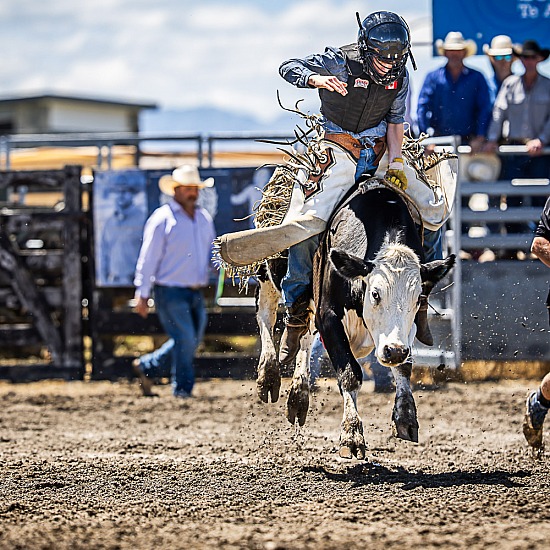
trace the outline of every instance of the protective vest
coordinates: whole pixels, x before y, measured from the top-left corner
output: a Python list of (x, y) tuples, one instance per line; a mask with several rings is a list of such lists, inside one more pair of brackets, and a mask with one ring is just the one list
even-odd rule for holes
[(376, 126), (383, 120), (403, 85), (403, 77), (399, 78), (395, 83), (387, 87), (379, 85), (373, 81), (369, 75), (364, 72), (356, 44), (341, 47), (346, 59), (346, 64), (349, 76), (347, 84), (347, 96), (324, 89), (318, 89), (321, 101), (321, 112), (328, 119), (349, 132), (358, 133)]

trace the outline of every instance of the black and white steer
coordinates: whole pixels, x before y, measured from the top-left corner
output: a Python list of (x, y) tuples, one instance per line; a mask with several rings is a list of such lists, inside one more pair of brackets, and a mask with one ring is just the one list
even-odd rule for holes
[[(344, 407), (340, 438), (340, 456), (365, 458), (365, 444), (362, 422), (357, 409), (357, 396), (362, 383), (362, 370), (356, 359), (367, 356), (374, 348), (379, 363), (392, 369), (396, 385), (396, 394), (392, 417), (396, 437), (418, 442), (418, 425), (415, 404), (410, 384), (412, 368), (411, 354), (416, 331), (414, 322), (421, 294), (428, 295), (436, 283), (448, 273), (454, 264), (455, 257), (424, 263), (424, 254), (420, 237), (406, 204), (399, 194), (381, 184), (380, 180), (374, 178), (362, 185), (365, 192), (355, 195), (331, 220), (314, 261), (312, 310), (315, 314), (315, 323), (336, 372)], [(268, 262), (268, 268), (260, 275), (257, 299), (257, 316), (262, 342), (262, 350), (259, 362), (257, 384), (259, 397), (265, 402), (278, 400), (281, 380), (273, 332), (280, 293), (280, 281), (286, 269), (286, 261), (279, 259)], [(311, 330), (302, 340), (287, 402), (287, 416), (290, 422), (304, 425), (309, 407), (309, 359), (314, 330), (312, 325)]]

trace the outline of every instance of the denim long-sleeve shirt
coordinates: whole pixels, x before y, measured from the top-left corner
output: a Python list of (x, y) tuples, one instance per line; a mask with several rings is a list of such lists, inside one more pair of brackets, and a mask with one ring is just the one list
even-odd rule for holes
[(208, 284), (212, 242), (216, 236), (212, 219), (206, 210), (199, 208), (195, 209), (194, 218), (190, 217), (173, 198), (169, 203), (162, 206), (154, 211), (146, 222), (143, 237), (143, 242), (137, 264), (134, 282), (137, 297), (149, 298), (152, 285), (180, 287), (202, 287)]
[[(491, 116), (491, 102), (489, 88), (486, 80), (482, 73), (466, 66), (455, 83), (445, 66), (428, 73), (419, 95), (417, 110), (417, 121), (420, 132), (427, 133), (437, 136), (460, 135), (465, 142), (475, 136), (486, 136)], [(430, 127), (434, 132), (429, 132)]]
[[(308, 84), (309, 77), (315, 74), (326, 76), (335, 76), (341, 81), (347, 83), (349, 76), (348, 68), (344, 54), (339, 48), (327, 47), (323, 54), (313, 54), (301, 59), (291, 59), (282, 63), (279, 69), (280, 75), (289, 83), (299, 88), (312, 88)], [(369, 128), (358, 134), (343, 130), (340, 126), (324, 117), (322, 121), (325, 131), (333, 133), (347, 133), (367, 144), (374, 145), (374, 140), (386, 135), (388, 123), (397, 124), (402, 124), (405, 120), (407, 93), (409, 86), (409, 72), (405, 71), (402, 86), (385, 118), (375, 127)]]

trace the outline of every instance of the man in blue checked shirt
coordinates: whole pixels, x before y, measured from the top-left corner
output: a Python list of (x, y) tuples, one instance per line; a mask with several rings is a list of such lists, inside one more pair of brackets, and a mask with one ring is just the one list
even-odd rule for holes
[(447, 64), (427, 74), (419, 95), (417, 110), (417, 121), (420, 132), (436, 136), (444, 136), (459, 135), (463, 145), (470, 145), (472, 152), (479, 152), (484, 144), (491, 116), (491, 101), (489, 88), (486, 80), (482, 73), (464, 65), (465, 58), (476, 53), (477, 47), (473, 40), (465, 40), (461, 32), (449, 32), (444, 41), (439, 40), (435, 43), (440, 55), (447, 57)]

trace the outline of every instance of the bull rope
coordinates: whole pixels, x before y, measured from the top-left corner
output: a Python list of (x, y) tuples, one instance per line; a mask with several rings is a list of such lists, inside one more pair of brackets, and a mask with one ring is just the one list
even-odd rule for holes
[[(427, 171), (433, 168), (445, 159), (454, 159), (458, 158), (456, 153), (452, 153), (447, 151), (436, 152), (426, 155), (424, 147), (421, 142), (428, 138), (428, 134), (423, 133), (416, 139), (409, 135), (405, 134), (402, 147), (402, 155), (410, 167), (414, 169), (420, 181), (429, 187), (434, 196), (435, 202), (442, 200), (444, 192), (438, 183), (429, 177)], [(448, 202), (445, 203), (448, 208)], [(422, 220), (421, 214), (419, 219)]]

